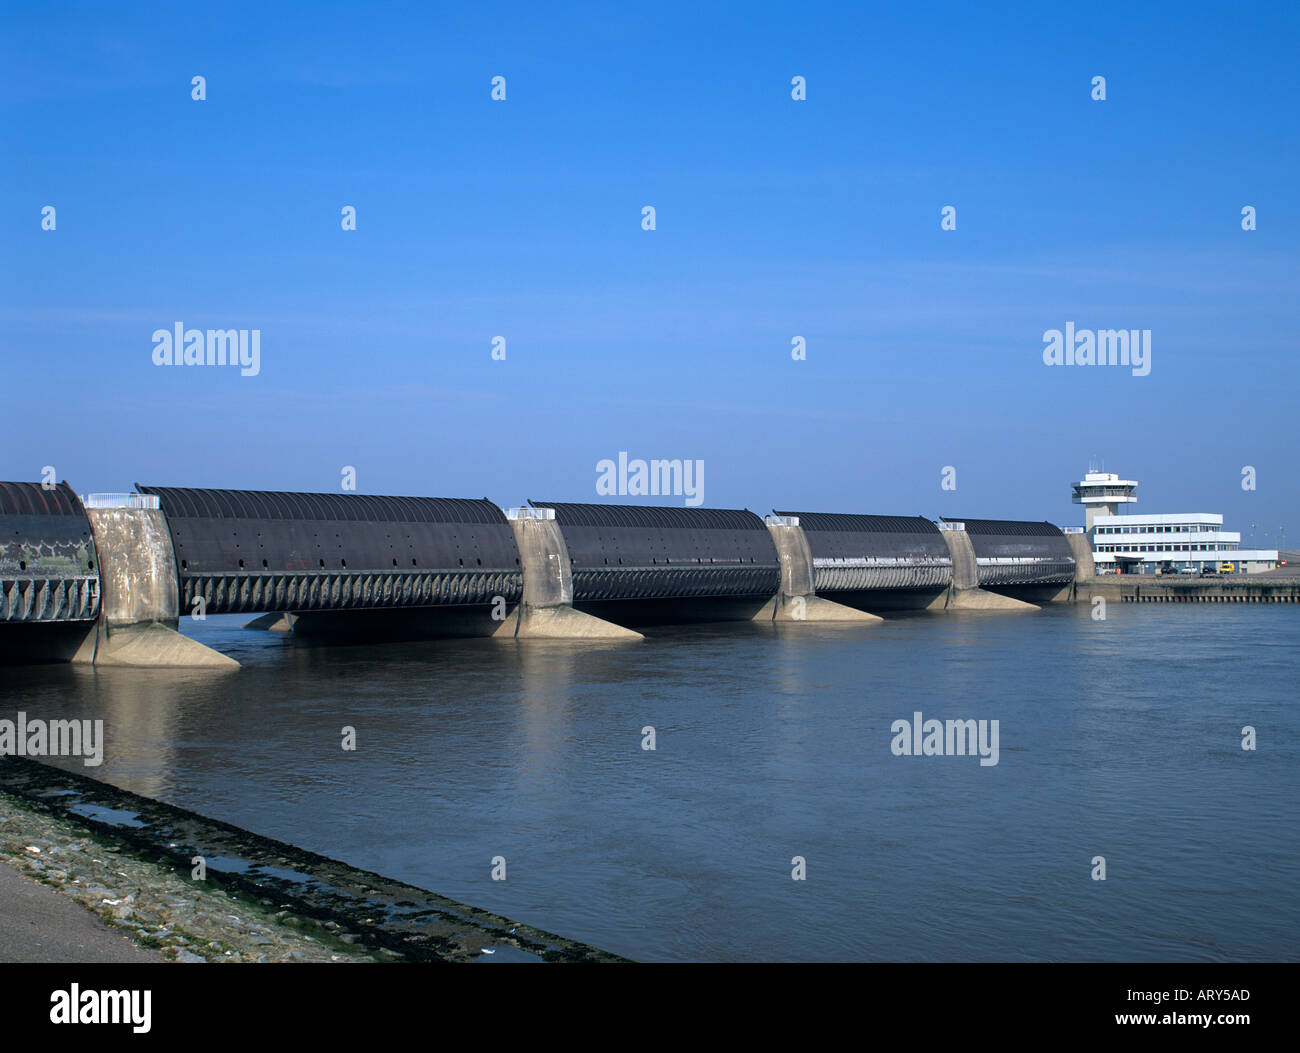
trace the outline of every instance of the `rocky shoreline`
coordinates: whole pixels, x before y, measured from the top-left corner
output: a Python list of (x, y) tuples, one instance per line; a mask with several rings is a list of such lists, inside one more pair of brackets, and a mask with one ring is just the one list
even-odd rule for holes
[(430, 961), (612, 962), (625, 960), (613, 954), (260, 835), (51, 765), (13, 756), (0, 758), (0, 861), (78, 901), (142, 946), (182, 962), (351, 962)]
[(64, 819), (32, 809), (13, 796), (0, 791), (0, 862), (78, 902), (140, 947), (154, 950), (174, 962), (375, 962), (376, 955), (346, 943), (331, 932), (331, 923), (299, 918), (268, 900), (255, 901), (185, 878), (152, 862), (137, 858), (124, 843)]

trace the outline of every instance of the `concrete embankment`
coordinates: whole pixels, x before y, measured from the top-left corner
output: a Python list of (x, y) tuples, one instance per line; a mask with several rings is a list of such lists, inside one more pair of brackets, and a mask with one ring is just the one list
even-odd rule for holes
[(301, 921), (271, 900), (258, 900), (227, 891), (218, 885), (192, 881), (172, 869), (136, 854), (124, 841), (103, 831), (93, 831), (68, 817), (38, 809), (22, 799), (0, 792), (0, 962), (184, 962), (376, 961), (376, 954), (343, 942), (316, 921)]
[[(74, 773), (22, 758), (0, 758), (0, 863), (8, 863), (70, 896), (126, 930), (136, 942), (174, 960), (459, 961), (620, 961), (615, 955), (423, 890)], [(195, 877), (196, 858), (204, 860), (201, 880)], [(0, 904), (0, 934), (9, 923)]]
[(1270, 578), (1268, 574), (1226, 576), (1222, 579), (1201, 579), (1181, 580), (1175, 576), (1160, 577), (1152, 575), (1107, 575), (1076, 583), (1077, 602), (1088, 602), (1099, 597), (1115, 603), (1217, 603), (1300, 604), (1300, 579)]

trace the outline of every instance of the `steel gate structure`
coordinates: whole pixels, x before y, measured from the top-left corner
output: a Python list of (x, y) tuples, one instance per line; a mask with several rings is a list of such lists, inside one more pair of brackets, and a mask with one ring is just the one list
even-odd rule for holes
[(50, 485), (22, 482), (0, 482), (0, 625), (17, 624), (94, 622), (100, 611), (100, 580), (92, 531), (83, 504), (66, 482)]
[(532, 507), (553, 509), (570, 556), (575, 603), (612, 600), (770, 597), (779, 590), (780, 570), (776, 548), (761, 518), (748, 510), (586, 504), (530, 501)]
[(1076, 562), (1062, 529), (1048, 522), (964, 519), (960, 517), (942, 517), (944, 522), (963, 523), (975, 554), (979, 586), (1069, 585), (1074, 580)]
[(522, 593), (522, 572), (513, 534), (502, 510), (488, 500), (180, 488), (136, 485), (139, 492), (159, 496), (173, 544), (181, 592), (181, 614), (190, 613), (201, 597), (207, 613), (308, 612), (488, 604), (498, 597), (514, 603)]
[(815, 589), (819, 592), (914, 589), (939, 590), (949, 587), (953, 577), (952, 562), (948, 548), (936, 524), (922, 517), (776, 511), (777, 516), (796, 517), (806, 536), (813, 557)]

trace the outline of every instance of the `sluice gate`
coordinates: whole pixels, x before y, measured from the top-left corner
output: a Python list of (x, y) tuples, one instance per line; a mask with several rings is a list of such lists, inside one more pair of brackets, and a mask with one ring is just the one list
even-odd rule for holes
[(777, 511), (778, 516), (796, 518), (804, 531), (813, 556), (816, 589), (819, 594), (871, 590), (944, 590), (952, 583), (953, 565), (947, 546), (934, 523), (922, 517), (792, 512)]
[(552, 509), (570, 555), (574, 604), (616, 601), (734, 599), (766, 601), (779, 590), (780, 570), (776, 548), (761, 518), (748, 510), (604, 505), (529, 501), (534, 508)]
[(1075, 578), (1076, 560), (1061, 528), (1047, 522), (966, 519), (943, 517), (944, 524), (963, 524), (974, 552), (979, 587), (986, 588), (1029, 586), (1069, 586)]
[(159, 496), (173, 544), (181, 594), (181, 613), (191, 613), (200, 599), (207, 613), (313, 612), (480, 605), (502, 598), (509, 604), (520, 599), (523, 577), (513, 534), (502, 511), (488, 500), (200, 489), (138, 485), (140, 492)]
[(20, 482), (0, 482), (0, 624), (39, 624), (93, 622), (100, 610), (100, 580), (91, 526), (82, 502), (66, 482), (50, 485)]

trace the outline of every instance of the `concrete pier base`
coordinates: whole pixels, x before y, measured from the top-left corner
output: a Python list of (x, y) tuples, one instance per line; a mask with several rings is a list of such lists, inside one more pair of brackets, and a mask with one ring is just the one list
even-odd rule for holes
[(955, 611), (1036, 611), (1042, 609), (1034, 604), (981, 589), (974, 589), (954, 589), (946, 598), (947, 602), (935, 601), (936, 605), (932, 609)]
[(642, 634), (567, 606), (530, 607), (520, 604), (507, 618), (493, 635), (497, 638), (594, 640), (617, 641), (636, 641), (645, 639)]
[(233, 659), (161, 624), (153, 623), (108, 629), (99, 624), (82, 646), (73, 662), (90, 662), (99, 667), (124, 667), (237, 669), (240, 664)]
[(804, 531), (795, 520), (783, 521), (785, 517), (767, 517), (766, 525), (777, 551), (781, 568), (780, 592), (754, 615), (754, 621), (874, 624), (883, 621), (880, 616), (819, 597), (815, 593), (815, 571), (811, 550)]
[(947, 529), (940, 531), (950, 552), (953, 565), (953, 582), (949, 592), (931, 602), (929, 609), (955, 611), (1036, 611), (1042, 609), (1034, 604), (979, 588), (978, 565), (972, 544), (965, 530)]
[(783, 595), (773, 598), (754, 616), (753, 621), (769, 621), (783, 623), (793, 622), (862, 624), (872, 624), (884, 621), (880, 616), (814, 595), (787, 596)]
[(296, 616), (291, 613), (272, 612), (260, 616), (242, 626), (246, 629), (284, 633), (293, 632)]
[(238, 662), (177, 632), (179, 621), (179, 586), (170, 534), (161, 510), (144, 508), (87, 509), (99, 562), (101, 585), (101, 613), (71, 661), (105, 666), (238, 668)]
[(563, 537), (555, 518), (538, 518), (538, 510), (518, 509), (509, 514), (509, 523), (514, 533), (523, 572), (523, 592), (521, 602), (493, 634), (494, 638), (600, 640), (643, 640), (642, 634), (589, 614), (574, 609), (571, 560)]

